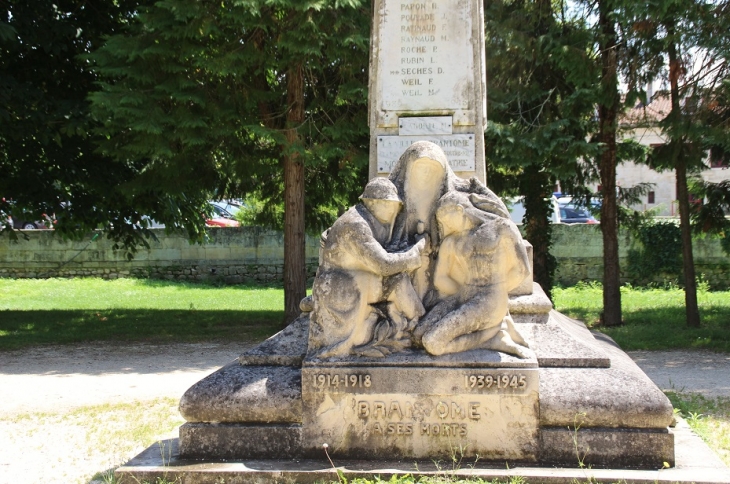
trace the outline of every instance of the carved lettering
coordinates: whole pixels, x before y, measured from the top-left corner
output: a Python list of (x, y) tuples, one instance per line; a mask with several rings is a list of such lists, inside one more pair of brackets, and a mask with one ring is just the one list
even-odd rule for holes
[(423, 436), (440, 437), (465, 437), (468, 433), (468, 428), (466, 424), (454, 423), (423, 423), (420, 427), (422, 437)]
[(449, 405), (443, 402), (439, 402), (436, 407), (436, 411), (438, 416), (443, 419), (447, 418), (449, 415)]
[(315, 374), (313, 377), (313, 383), (315, 387), (322, 388), (335, 388), (343, 390), (358, 388), (369, 388), (372, 383), (371, 376), (367, 374), (363, 375), (364, 374)]
[(455, 402), (451, 402), (451, 419), (455, 419), (457, 418), (464, 419), (465, 417), (465, 411)]
[(401, 410), (400, 405), (398, 401), (393, 401), (390, 405), (388, 416), (389, 419), (393, 419), (393, 416), (396, 412), (398, 416), (398, 419), (403, 419), (403, 413)]
[(370, 414), (370, 407), (368, 403), (368, 402), (361, 401), (359, 402), (358, 403), (358, 416), (361, 418), (368, 418)]
[(480, 406), (479, 402), (470, 402), (469, 405), (469, 418), (473, 420), (479, 420), (481, 417), (478, 410), (479, 404)]
[(522, 389), (526, 388), (527, 384), (526, 375), (520, 374), (515, 374), (511, 375), (505, 374), (498, 374), (492, 375), (488, 374), (486, 375), (465, 375), (465, 387), (471, 389), (475, 389), (479, 390), (483, 389), (496, 391), (497, 390)]
[(384, 425), (377, 422), (373, 424), (372, 429), (373, 433), (383, 436), (412, 436), (413, 434), (414, 424), (410, 423), (389, 423)]
[(373, 417), (377, 419), (380, 414), (381, 418), (386, 418), (386, 407), (384, 402), (380, 401), (376, 401), (374, 404)]
[(425, 10), (426, 8), (426, 3), (401, 3), (401, 10), (404, 11), (412, 11)]

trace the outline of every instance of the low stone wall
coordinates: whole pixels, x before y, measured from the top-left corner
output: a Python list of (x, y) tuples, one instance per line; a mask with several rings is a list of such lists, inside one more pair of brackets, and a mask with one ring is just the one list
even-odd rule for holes
[[(127, 261), (125, 251), (113, 250), (113, 242), (100, 237), (91, 242), (92, 233), (83, 241), (63, 241), (50, 230), (27, 231), (28, 241), (20, 237), (17, 243), (10, 242), (7, 237), (0, 238), (0, 277), (22, 278), (71, 277), (96, 276), (111, 279), (121, 277), (143, 277), (197, 281), (204, 280), (217, 280), (228, 283), (281, 281), (283, 276), (283, 233), (254, 227), (236, 228), (211, 228), (208, 243), (201, 245), (190, 244), (182, 234), (166, 235), (162, 229), (153, 230), (158, 240), (149, 240), (150, 248), (139, 250), (134, 259)], [(602, 238), (599, 226), (578, 224), (572, 225), (559, 224), (554, 226), (554, 243), (552, 251), (558, 261), (556, 282), (563, 285), (572, 285), (579, 281), (600, 281), (602, 277)], [(703, 276), (713, 288), (730, 288), (730, 259), (722, 252), (719, 241), (715, 239), (695, 240), (693, 245), (697, 274)], [(306, 236), (307, 273), (310, 278), (314, 276), (318, 261), (319, 237)], [(629, 277), (626, 267), (628, 250), (635, 244), (627, 233), (621, 233), (619, 239), (619, 251), (623, 282), (638, 283)], [(662, 274), (655, 274), (646, 279), (661, 282)]]
[[(113, 249), (114, 242), (101, 237), (92, 241), (93, 234), (89, 234), (85, 241), (63, 241), (51, 230), (27, 231), (28, 241), (20, 237), (16, 244), (5, 237), (0, 239), (0, 277), (24, 278), (71, 277), (97, 276), (108, 279), (123, 277), (137, 277), (196, 281), (209, 280), (219, 280), (229, 284), (247, 282), (273, 282), (282, 280), (284, 252), (283, 233), (254, 227), (235, 228), (209, 228), (209, 240), (203, 245), (192, 244), (181, 234), (165, 234), (164, 229), (152, 230), (158, 240), (148, 240), (150, 249), (140, 249), (132, 260), (127, 260), (125, 251)], [(308, 275), (313, 278), (318, 262), (319, 238), (307, 236), (306, 241), (306, 259)]]
[[(603, 259), (602, 236), (599, 225), (573, 224), (574, 225), (559, 224), (554, 226), (552, 254), (557, 258), (558, 264), (554, 282), (566, 286), (573, 285), (580, 281), (601, 281), (603, 277)], [(719, 239), (714, 238), (693, 239), (693, 250), (696, 274), (704, 278), (714, 289), (724, 289), (730, 287), (730, 259), (722, 250)], [(643, 274), (640, 281), (629, 275), (627, 257), (630, 249), (641, 247), (640, 242), (634, 240), (626, 230), (619, 233), (619, 256), (622, 282), (637, 285), (649, 282), (663, 283), (668, 279), (676, 279), (676, 276), (659, 273), (651, 274)]]

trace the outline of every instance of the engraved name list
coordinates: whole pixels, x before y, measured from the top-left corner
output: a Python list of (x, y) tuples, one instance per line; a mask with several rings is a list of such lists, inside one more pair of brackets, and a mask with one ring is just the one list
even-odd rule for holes
[(470, 108), (470, 96), (472, 64), (472, 50), (470, 41), (471, 27), (471, 3), (457, 0), (447, 0), (436, 2), (384, 2), (384, 13), (381, 26), (382, 37), (387, 40), (388, 49), (381, 49), (379, 58), (382, 81), (381, 109), (400, 111), (448, 110), (466, 109)]

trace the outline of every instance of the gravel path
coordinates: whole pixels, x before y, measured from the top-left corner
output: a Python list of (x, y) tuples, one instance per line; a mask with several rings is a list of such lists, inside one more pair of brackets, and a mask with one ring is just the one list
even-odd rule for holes
[(730, 354), (724, 354), (701, 350), (691, 351), (674, 350), (672, 351), (641, 351), (627, 352), (631, 357), (654, 382), (663, 390), (669, 390), (684, 392), (700, 393), (709, 397), (730, 397)]
[[(115, 455), (113, 448), (89, 450), (79, 429), (83, 429), (83, 422), (71, 425), (66, 417), (48, 423), (48, 418), (34, 415), (48, 414), (63, 416), (66, 412), (96, 404), (154, 400), (166, 397), (178, 399), (186, 389), (203, 377), (237, 357), (246, 347), (239, 343), (205, 343), (200, 344), (150, 345), (123, 346), (103, 344), (33, 348), (28, 350), (0, 353), (0, 484), (19, 483), (90, 482), (89, 478), (95, 473), (122, 463), (133, 455)], [(669, 351), (653, 352), (641, 351), (628, 353), (662, 389), (701, 393), (707, 396), (730, 397), (730, 355), (699, 351)]]

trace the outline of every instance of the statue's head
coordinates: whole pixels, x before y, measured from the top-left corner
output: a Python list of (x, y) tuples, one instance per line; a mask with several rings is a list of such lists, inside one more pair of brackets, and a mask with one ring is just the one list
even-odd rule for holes
[(390, 179), (402, 184), (406, 192), (418, 192), (425, 195), (429, 198), (441, 196), (446, 188), (445, 184), (446, 176), (450, 171), (446, 155), (438, 145), (428, 141), (418, 141), (406, 149), (394, 169)]
[(380, 223), (388, 224), (392, 223), (402, 206), (402, 202), (398, 196), (397, 190), (395, 186), (389, 179), (377, 177), (371, 180), (366, 186), (360, 198), (366, 207)]
[(436, 218), (442, 238), (454, 233), (458, 233), (472, 228), (478, 224), (478, 221), (472, 213), (474, 210), (467, 196), (460, 192), (449, 192), (439, 200), (436, 212)]

